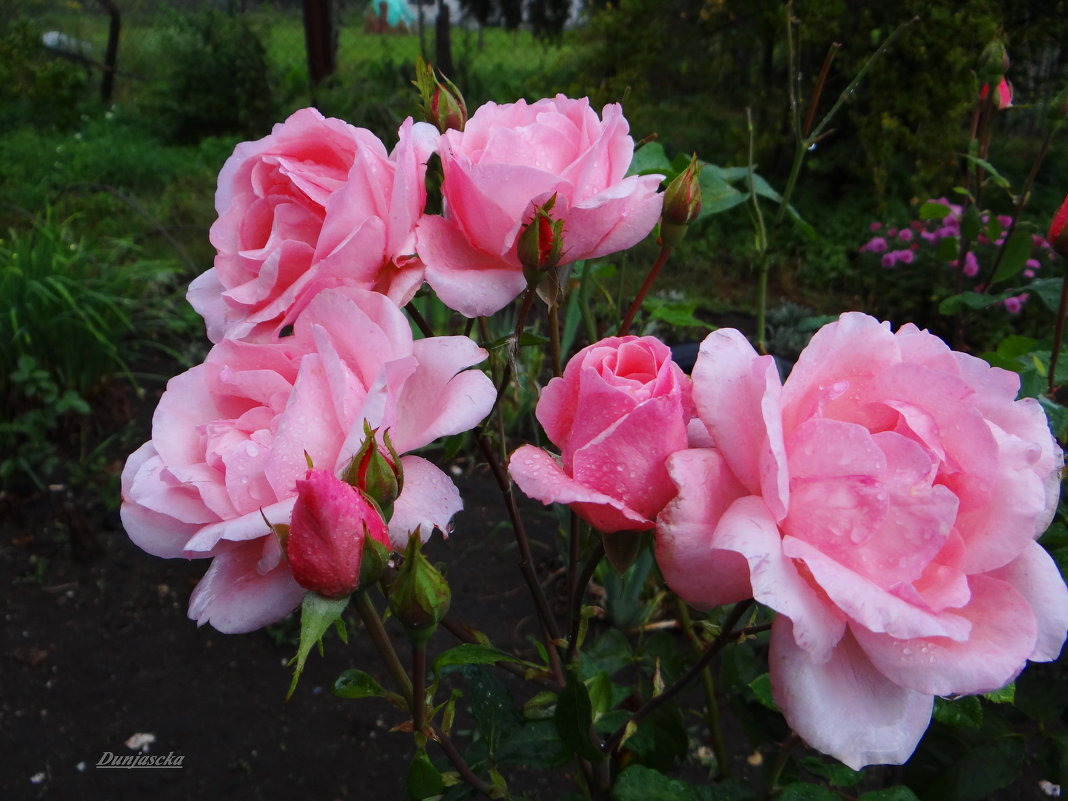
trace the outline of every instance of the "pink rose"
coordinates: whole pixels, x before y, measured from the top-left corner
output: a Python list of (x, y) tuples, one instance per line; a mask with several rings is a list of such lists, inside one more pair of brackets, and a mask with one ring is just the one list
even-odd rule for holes
[(563, 264), (604, 255), (631, 247), (649, 234), (661, 214), (662, 197), (656, 192), (663, 175), (625, 177), (633, 154), (633, 143), (619, 104), (605, 105), (602, 119), (590, 108), (588, 99), (573, 100), (558, 94), (556, 98), (502, 105), (487, 102), (469, 119), (463, 132), (450, 129), (438, 140), (444, 175), (445, 217), (427, 216), (420, 221), (417, 234), (419, 256), (426, 265), (426, 279), (445, 304), (469, 317), (495, 313), (519, 295), (526, 286), (515, 245), (520, 228), (531, 220), (533, 209), (556, 195), (552, 218), (563, 221)]
[(399, 131), (399, 142), (390, 155), (375, 134), (307, 108), (296, 112), (261, 140), (239, 144), (220, 172), (215, 204), (219, 215), (209, 236), (217, 251), (214, 267), (193, 280), (187, 299), (206, 320), (209, 338), (264, 339), (288, 324), (315, 293), (329, 286), (354, 285), (388, 294), (399, 306), (407, 302), (422, 283), (422, 265), (415, 257), (414, 229), (425, 203), (425, 165), (438, 136), (431, 126), (406, 120)]
[(904, 762), (929, 724), (934, 696), (991, 692), (1013, 680), (1028, 660), (1055, 660), (1068, 628), (1068, 594), (1057, 567), (1035, 540), (1047, 528), (1057, 504), (1062, 457), (1037, 400), (1017, 400), (1018, 376), (951, 350), (940, 340), (908, 323), (895, 333), (869, 316), (849, 312), (816, 333), (783, 385), (770, 356), (759, 356), (737, 330), (717, 330), (704, 341), (693, 375), (695, 404), (715, 447), (675, 453), (668, 466), (680, 494), (660, 515), (655, 551), (668, 584), (693, 606), (710, 607), (752, 597), (775, 610), (769, 658), (774, 697), (790, 725), (811, 745), (856, 769), (867, 764)]
[(654, 337), (610, 337), (582, 350), (569, 361), (561, 377), (553, 378), (542, 391), (535, 413), (550, 440), (562, 450), (560, 462), (541, 449), (527, 445), (513, 452), (508, 471), (525, 494), (542, 502), (569, 504), (580, 516), (602, 532), (651, 529), (658, 512), (676, 492), (664, 464), (669, 454), (687, 447), (687, 425), (693, 414), (690, 380), (671, 359), (670, 349)]
[[(413, 341), (407, 318), (385, 295), (354, 288), (326, 290), (315, 297), (295, 322), (293, 335), (269, 344), (224, 340), (211, 349), (206, 361), (171, 380), (154, 414), (151, 440), (130, 456), (122, 475), (122, 520), (131, 539), (147, 552), (164, 557), (210, 558), (214, 561), (192, 596), (189, 616), (226, 632), (248, 631), (280, 619), (298, 604), (305, 592), (293, 578), (274, 533), (263, 523), (288, 524), (309, 456), (316, 467), (340, 474), (364, 441), (364, 421), (383, 434), (387, 432), (400, 455), (445, 436), (470, 429), (488, 413), (496, 397), (492, 383), (482, 372), (465, 369), (484, 360), (486, 353), (467, 337), (437, 337)], [(399, 547), (418, 526), (427, 535), (436, 527), (444, 530), (462, 505), (455, 486), (441, 470), (418, 456), (403, 455), (404, 485), (389, 523), (390, 538)]]
[(387, 527), (378, 511), (352, 486), (326, 470), (309, 470), (305, 478), (296, 482), (297, 495), (284, 548), (292, 575), (298, 584), (327, 598), (342, 598), (351, 594), (359, 584), (363, 552), (368, 537), (389, 548), (390, 544)]

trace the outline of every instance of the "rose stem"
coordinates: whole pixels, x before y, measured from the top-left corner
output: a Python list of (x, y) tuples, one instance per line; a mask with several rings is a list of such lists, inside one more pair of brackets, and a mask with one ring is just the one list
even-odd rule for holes
[(558, 309), (558, 302), (554, 302), (549, 305), (548, 312), (549, 322), (550, 343), (553, 372), (554, 377), (560, 376), (562, 372), (561, 357), (560, 327)]
[[(474, 635), (466, 624), (451, 619), (447, 617), (440, 622), (442, 626), (461, 642), (481, 645), (485, 643)], [(527, 670), (521, 665), (506, 661), (501, 661), (495, 664), (498, 668), (524, 679), (529, 678), (551, 686), (556, 686), (544, 673), (539, 675), (529, 676)]]
[(478, 792), (493, 799), (496, 789), (489, 783), (477, 776), (467, 764), (460, 753), (447, 734), (435, 730), (433, 739), (435, 739), (464, 781)]
[(433, 330), (415, 306), (413, 301), (404, 306), (410, 317), (425, 337), (430, 338), (434, 336)]
[(632, 302), (619, 328), (617, 336), (623, 336), (627, 335), (635, 317), (651, 287), (665, 263), (666, 263), (672, 252), (671, 246), (662, 244), (656, 260), (650, 269), (637, 295)]
[(546, 645), (552, 664), (554, 678), (562, 687), (565, 683), (556, 648), (555, 641), (559, 639), (559, 630), (535, 571), (530, 547), (512, 490), (511, 482), (493, 451), (492, 446), (484, 434), (480, 433), (477, 437), (478, 444), (497, 482), (505, 502), (520, 553), (519, 566), (535, 603), (536, 609), (547, 639)]
[[(706, 665), (701, 672), (701, 676), (706, 703), (707, 716), (706, 720), (712, 739), (712, 746), (716, 757), (718, 778), (727, 778), (730, 774), (730, 768), (723, 740), (723, 736), (711, 667)], [(686, 603), (676, 596), (678, 616), (687, 637), (698, 656), (702, 651), (702, 645), (694, 630), (693, 625)]]
[(413, 732), (421, 732), (425, 726), (426, 706), (426, 641), (412, 639), (412, 680), (413, 684), (412, 697)]
[(381, 619), (370, 599), (366, 590), (359, 590), (354, 595), (355, 599), (354, 604), (364, 623), (368, 633), (387, 669), (399, 687), (409, 707), (413, 708), (413, 690), (411, 681), (395, 650)]
[(571, 620), (571, 628), (569, 633), (568, 646), (565, 658), (565, 663), (570, 663), (573, 659), (578, 647), (578, 636), (581, 623), (581, 604), (584, 592), (604, 554), (603, 542), (599, 538), (597, 544), (588, 558), (575, 585), (577, 589), (570, 599), (572, 605)]
[(579, 592), (578, 580), (581, 537), (580, 521), (574, 510), (570, 510), (569, 519), (569, 554), (566, 584), (570, 609), (570, 616), (568, 621), (570, 630), (575, 631), (575, 619), (578, 612), (574, 600)]
[(1007, 230), (1003, 233), (1002, 244), (999, 248), (987, 275), (982, 278), (980, 293), (988, 292), (1002, 260), (1007, 244), (1013, 233), (1022, 210), (1029, 198), (1029, 194), (1046, 155), (1053, 135), (1053, 130), (1048, 130), (1046, 135), (1033, 163), (1028, 176), (1020, 192), (1017, 196), (1012, 217)]
[(602, 748), (605, 753), (611, 755), (621, 745), (629, 725), (638, 723), (689, 685), (722, 649), (735, 634), (732, 629), (739, 622), (754, 601), (750, 599), (736, 604), (722, 626), (721, 632), (689, 670), (673, 684), (668, 687), (659, 695), (651, 699), (636, 711), (627, 722), (616, 730)]
[(1048, 384), (1048, 394), (1052, 399), (1055, 389), (1056, 368), (1063, 337), (1065, 318), (1068, 311), (1068, 260), (1062, 259), (1065, 264), (1064, 275), (1058, 311), (1055, 326), (1054, 338), (1050, 360)]

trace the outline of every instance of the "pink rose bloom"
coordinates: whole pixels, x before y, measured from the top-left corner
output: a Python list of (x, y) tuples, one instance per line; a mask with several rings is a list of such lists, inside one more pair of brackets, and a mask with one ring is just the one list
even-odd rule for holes
[(658, 520), (656, 554), (667, 583), (688, 602), (703, 609), (752, 597), (775, 610), (769, 657), (773, 695), (791, 727), (809, 744), (853, 767), (906, 761), (929, 724), (934, 696), (990, 692), (1013, 680), (1028, 660), (1056, 659), (1068, 628), (1068, 594), (1056, 564), (1036, 541), (1049, 524), (1057, 504), (1062, 457), (1036, 399), (1016, 400), (1020, 378), (971, 356), (951, 351), (942, 341), (908, 323), (893, 334), (888, 325), (858, 313), (848, 313), (817, 332), (783, 385), (770, 356), (759, 356), (737, 330), (718, 330), (705, 339), (693, 375), (695, 405), (716, 447), (679, 452), (669, 459), (669, 470), (680, 491)]
[(530, 104), (523, 100), (507, 105), (485, 104), (468, 121), (463, 132), (449, 129), (438, 142), (443, 169), (444, 217), (427, 215), (419, 223), (417, 233), (418, 254), (426, 266), (426, 279), (445, 304), (469, 317), (493, 314), (522, 293), (526, 285), (517, 253), (517, 236), (522, 226), (531, 220), (534, 208), (556, 195), (551, 217), (563, 221), (563, 265), (627, 249), (646, 237), (661, 215), (662, 197), (656, 192), (663, 175), (625, 176), (633, 155), (633, 142), (619, 104), (606, 105), (600, 119), (585, 99), (575, 100), (559, 95)]
[(672, 360), (669, 348), (654, 337), (610, 337), (581, 350), (569, 361), (561, 377), (553, 378), (542, 391), (535, 413), (550, 440), (561, 449), (560, 461), (534, 446), (524, 445), (513, 453), (508, 470), (524, 494), (545, 503), (561, 503), (571, 506), (583, 519), (602, 532), (652, 529), (658, 513), (676, 492), (664, 463), (669, 454), (687, 447), (687, 426), (693, 415), (690, 380)]
[[(131, 540), (148, 552), (161, 557), (212, 558), (212, 564), (191, 597), (189, 617), (225, 632), (246, 632), (282, 618), (299, 603), (305, 591), (295, 582), (275, 534), (264, 523), (289, 524), (297, 494), (297, 482), (306, 476), (308, 455), (316, 468), (340, 474), (364, 441), (364, 420), (382, 436), (387, 431), (400, 455), (476, 425), (491, 410), (496, 390), (483, 372), (466, 370), (484, 359), (487, 353), (466, 337), (437, 337), (413, 341), (407, 318), (385, 295), (352, 287), (320, 292), (295, 321), (294, 334), (272, 343), (251, 343), (226, 339), (214, 346), (204, 362), (171, 380), (153, 416), (152, 439), (129, 457), (122, 475), (122, 520)], [(451, 516), (463, 506), (455, 486), (441, 470), (419, 456), (403, 455), (404, 485), (388, 527), (391, 539), (399, 548), (419, 525), (426, 536), (436, 527), (446, 531)]]
[(370, 538), (389, 549), (390, 543), (387, 526), (374, 506), (355, 488), (327, 470), (308, 470), (305, 479), (296, 481), (297, 495), (284, 548), (291, 572), (298, 584), (327, 598), (345, 598), (358, 588), (365, 541)]
[(206, 320), (209, 338), (216, 343), (223, 338), (262, 339), (275, 335), (282, 326), (289, 323), (315, 293), (328, 286), (355, 285), (385, 293), (401, 306), (409, 300), (422, 282), (422, 266), (415, 257), (414, 227), (425, 206), (425, 168), (438, 136), (432, 126), (407, 119), (401, 127), (399, 143), (390, 155), (375, 134), (307, 108), (296, 112), (260, 141), (240, 143), (220, 171), (215, 203), (219, 215), (209, 234), (217, 253), (213, 267), (192, 282), (187, 299)]

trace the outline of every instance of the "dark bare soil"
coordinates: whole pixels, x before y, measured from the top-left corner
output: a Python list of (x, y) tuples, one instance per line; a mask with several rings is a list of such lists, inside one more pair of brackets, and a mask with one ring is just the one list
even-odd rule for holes
[[(341, 700), (329, 692), (336, 676), (347, 667), (361, 667), (389, 684), (377, 655), (358, 625), (351, 626), (348, 646), (329, 636), (324, 659), (314, 652), (292, 701), (284, 703), (297, 630), (292, 622), (247, 635), (222, 635), (209, 627), (199, 628), (185, 616), (188, 597), (208, 563), (157, 559), (138, 550), (124, 535), (115, 512), (95, 512), (71, 526), (71, 511), (55, 497), (14, 505), (0, 524), (0, 585), (5, 588), (0, 659), (0, 799), (194, 799), (403, 799), (406, 770), (413, 751), (411, 735), (390, 730), (404, 719), (399, 711), (382, 700)], [(508, 533), (491, 531), (501, 505), (488, 479), (458, 479), (468, 510), (458, 517), (451, 540), (432, 543), (431, 558), (447, 564), (454, 599), (454, 617), (485, 629), (501, 645), (523, 647), (534, 630), (533, 608), (516, 567), (515, 548)], [(147, 754), (183, 756), (181, 768), (109, 769), (95, 767), (105, 753), (132, 756), (137, 735), (152, 735)], [(535, 543), (536, 552), (550, 573), (555, 554), (550, 544)], [(451, 635), (440, 629), (431, 642), (432, 652), (456, 644)], [(408, 653), (401, 631), (392, 628), (400, 654)]]

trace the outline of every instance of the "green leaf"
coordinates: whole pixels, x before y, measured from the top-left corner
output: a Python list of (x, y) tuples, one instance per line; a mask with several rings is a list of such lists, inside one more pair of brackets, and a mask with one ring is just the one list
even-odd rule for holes
[(565, 744), (580, 757), (597, 762), (603, 761), (606, 757), (599, 747), (591, 740), (592, 714), (592, 707), (587, 687), (573, 672), (568, 672), (567, 683), (558, 698), (554, 720), (557, 732)]
[(496, 761), (502, 765), (521, 765), (532, 769), (551, 770), (567, 764), (572, 758), (572, 751), (559, 736), (554, 720), (537, 720), (527, 722), (519, 728), (509, 731), (501, 740), (496, 752)]
[(693, 787), (682, 781), (666, 777), (662, 773), (641, 765), (630, 765), (620, 773), (611, 791), (612, 801), (698, 801), (698, 796)]
[(956, 314), (963, 308), (980, 309), (990, 307), (1004, 300), (1007, 294), (987, 294), (970, 291), (950, 296), (942, 300), (939, 306), (939, 313), (948, 316)]
[(970, 154), (962, 154), (972, 165), (976, 165), (980, 167), (989, 174), (989, 178), (1000, 188), (1006, 189), (1010, 188), (1010, 184), (1008, 180), (1004, 178), (990, 162), (986, 160)]
[(435, 768), (425, 751), (420, 749), (415, 755), (410, 764), (406, 784), (407, 797), (412, 801), (417, 801), (438, 796), (444, 791), (445, 786), (440, 772)]
[(751, 681), (748, 686), (753, 692), (759, 702), (768, 709), (775, 711), (779, 711), (777, 706), (773, 698), (769, 673), (763, 673)]
[(297, 655), (289, 662), (296, 665), (291, 683), (286, 696), (287, 700), (292, 696), (303, 670), (308, 654), (317, 642), (322, 649), (322, 636), (335, 622), (339, 621), (349, 601), (348, 597), (340, 599), (328, 599), (314, 592), (308, 592), (304, 597), (301, 608), (301, 631)]
[(960, 252), (960, 241), (958, 237), (954, 236), (948, 236), (939, 240), (935, 247), (935, 257), (943, 261), (950, 262), (958, 259)]
[(801, 765), (812, 774), (825, 779), (833, 786), (845, 787), (856, 786), (864, 777), (863, 772), (854, 770), (838, 761), (825, 762), (818, 757), (812, 756), (799, 760)]
[(1002, 704), (1006, 703), (1011, 704), (1014, 702), (1015, 694), (1015, 683), (1011, 683), (1000, 689), (991, 692), (983, 694), (983, 698), (990, 702)]
[(652, 319), (660, 320), (676, 328), (699, 328), (707, 330), (714, 327), (694, 316), (698, 304), (696, 300), (686, 299), (679, 299), (675, 300), (651, 296), (648, 296), (643, 303), (643, 307), (649, 314)]
[(613, 707), (613, 684), (607, 673), (600, 671), (585, 682), (591, 705), (593, 720), (595, 722)]
[(1044, 278), (1031, 281), (1027, 286), (1027, 291), (1036, 294), (1049, 311), (1056, 313), (1058, 310), (1063, 281), (1063, 278)]
[(635, 731), (625, 742), (625, 746), (635, 757), (636, 761), (653, 768), (664, 771), (672, 770), (686, 756), (688, 749), (688, 739), (681, 711), (677, 704), (669, 702), (657, 708), (638, 724)]
[(587, 679), (592, 677), (601, 670), (611, 676), (632, 662), (632, 653), (630, 644), (625, 635), (617, 629), (613, 628), (607, 630), (581, 651), (580, 678)]
[(977, 696), (966, 696), (955, 700), (936, 697), (933, 712), (933, 719), (948, 725), (972, 728), (980, 728), (983, 720), (983, 709)]
[(749, 196), (747, 192), (741, 192), (725, 180), (713, 165), (707, 165), (702, 169), (699, 179), (699, 183), (702, 197), (701, 208), (695, 221), (723, 212), (746, 201)]
[(974, 204), (968, 204), (963, 213), (960, 225), (962, 237), (974, 242), (978, 235), (980, 229), (981, 221), (978, 209)]
[(785, 786), (777, 797), (777, 801), (840, 801), (839, 796), (823, 786), (800, 782), (796, 782)]
[(1023, 269), (1027, 260), (1031, 256), (1032, 244), (1032, 238), (1030, 232), (1017, 228), (1005, 243), (1000, 264), (992, 280), (996, 282), (1009, 279)]
[(919, 208), (919, 218), (922, 220), (941, 220), (951, 213), (951, 209), (947, 205), (934, 201), (927, 201)]
[(917, 797), (912, 790), (907, 787), (899, 785), (879, 790), (872, 791), (864, 793), (859, 797), (859, 801), (919, 801)]
[(523, 662), (516, 657), (492, 646), (473, 643), (462, 643), (440, 654), (433, 662), (433, 671), (435, 675), (439, 674), (444, 667), (481, 664), (496, 664), (503, 661), (512, 662)]
[(698, 801), (757, 801), (761, 798), (751, 782), (731, 778), (720, 782), (713, 786), (698, 786), (694, 788)]
[(335, 681), (333, 688), (333, 694), (339, 697), (349, 699), (357, 699), (373, 697), (383, 697), (387, 695), (387, 691), (372, 677), (364, 671), (353, 668), (344, 671)]
[(460, 670), (470, 689), (470, 708), (477, 724), (480, 736), (485, 743), (490, 757), (494, 756), (499, 743), (507, 736), (520, 727), (522, 721), (513, 706), (512, 698), (505, 687), (485, 666), (477, 664), (462, 665)]
[(672, 166), (661, 143), (653, 140), (635, 151), (627, 175), (658, 173), (665, 174), (672, 173)]

